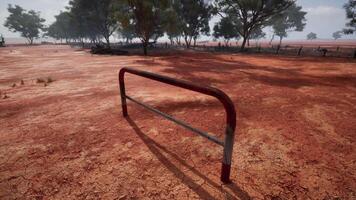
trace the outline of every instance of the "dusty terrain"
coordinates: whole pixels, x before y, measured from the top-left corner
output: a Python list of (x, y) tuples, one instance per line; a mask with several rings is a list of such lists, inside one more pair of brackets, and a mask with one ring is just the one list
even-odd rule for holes
[[(356, 199), (356, 61), (350, 59), (289, 57), (266, 55), (217, 54), (186, 52), (154, 54), (148, 57), (138, 56), (93, 56), (86, 52), (64, 46), (38, 46), (34, 47), (10, 47), (0, 49), (0, 199)], [(232, 184), (223, 186), (219, 180), (222, 154), (222, 148), (130, 102), (128, 106), (130, 118), (122, 118), (117, 79), (117, 73), (122, 66), (132, 67), (221, 88), (233, 99), (238, 114), (232, 170)], [(223, 138), (224, 112), (219, 102), (209, 97), (175, 88), (134, 76), (127, 76), (127, 94)], [(55, 81), (49, 83), (36, 83), (36, 79), (49, 77)]]

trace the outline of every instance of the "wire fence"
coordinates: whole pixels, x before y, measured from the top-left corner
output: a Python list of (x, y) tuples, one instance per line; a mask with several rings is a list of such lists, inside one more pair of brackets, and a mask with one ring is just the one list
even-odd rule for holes
[[(307, 45), (309, 46), (297, 45), (272, 45), (270, 46), (262, 46), (246, 47), (245, 51), (248, 53), (261, 53), (282, 55), (301, 56), (312, 56), (333, 57), (356, 58), (356, 47), (334, 46), (313, 46)], [(199, 51), (218, 52), (225, 52), (236, 53), (241, 52), (241, 46), (235, 46), (219, 45), (215, 46), (205, 45), (196, 45), (189, 48)], [(172, 45), (166, 44), (159, 44), (158, 46), (162, 48), (169, 48), (186, 49), (185, 46)]]
[[(356, 58), (356, 47), (352, 46), (335, 46), (327, 45), (323, 46), (301, 45), (268, 45), (264, 46), (258, 45), (253, 46), (247, 46), (244, 52), (251, 53), (255, 53), (274, 54), (278, 55), (301, 56), (333, 57), (350, 58)], [(188, 49), (193, 50), (207, 52), (218, 52), (237, 53), (241, 52), (241, 46), (223, 45), (220, 44), (216, 45), (192, 45), (189, 49), (184, 45), (172, 45), (169, 43), (150, 43), (148, 47), (150, 49), (171, 49), (184, 50)], [(114, 43), (110, 45), (112, 49), (121, 49), (126, 50), (142, 48), (142, 43), (132, 43), (128, 44), (124, 43)], [(85, 48), (89, 49), (95, 45), (88, 43), (71, 43), (70, 45), (73, 47), (78, 47)]]

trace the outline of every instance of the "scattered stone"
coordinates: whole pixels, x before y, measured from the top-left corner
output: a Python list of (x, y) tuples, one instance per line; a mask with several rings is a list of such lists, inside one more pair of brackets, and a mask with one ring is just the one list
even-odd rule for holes
[(24, 80), (21, 80), (21, 85), (24, 85)]
[(129, 148), (131, 148), (133, 146), (132, 142), (129, 142), (125, 145)]
[(12, 87), (16, 87), (17, 86), (16, 83), (13, 83)]

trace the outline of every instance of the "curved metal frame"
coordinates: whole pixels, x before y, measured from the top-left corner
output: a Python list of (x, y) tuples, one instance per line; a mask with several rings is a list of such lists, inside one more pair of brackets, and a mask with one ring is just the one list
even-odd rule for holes
[[(210, 140), (224, 147), (222, 164), (221, 175), (221, 181), (225, 183), (230, 183), (230, 176), (232, 156), (236, 123), (236, 113), (234, 105), (230, 98), (226, 94), (220, 90), (216, 88), (205, 86), (190, 82), (176, 79), (148, 72), (125, 67), (120, 70), (119, 75), (119, 80), (121, 97), (123, 117), (128, 116), (126, 98), (142, 106), (147, 109), (168, 119)], [(205, 132), (190, 126), (184, 122), (176, 119), (171, 116), (164, 113), (154, 108), (144, 104), (126, 95), (124, 77), (125, 73), (128, 73), (147, 78), (153, 80), (171, 85), (193, 91), (214, 97), (218, 99), (223, 105), (225, 109), (226, 113), (226, 122), (225, 137), (224, 142), (215, 137), (210, 135)]]

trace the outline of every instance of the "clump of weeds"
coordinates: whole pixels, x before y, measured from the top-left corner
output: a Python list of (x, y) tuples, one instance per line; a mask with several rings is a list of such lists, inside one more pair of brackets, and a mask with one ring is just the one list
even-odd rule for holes
[(46, 77), (48, 78), (38, 78), (36, 79), (36, 83), (43, 83), (45, 87), (49, 85), (50, 83), (54, 82), (54, 79), (50, 77)]

